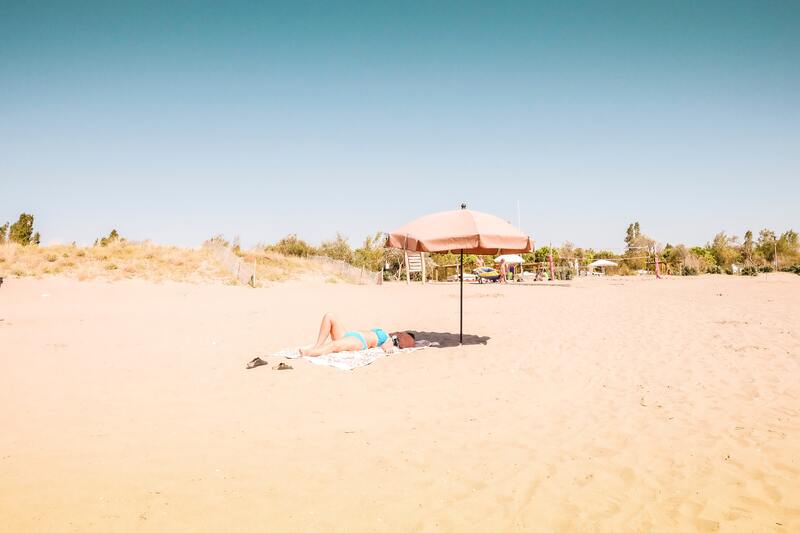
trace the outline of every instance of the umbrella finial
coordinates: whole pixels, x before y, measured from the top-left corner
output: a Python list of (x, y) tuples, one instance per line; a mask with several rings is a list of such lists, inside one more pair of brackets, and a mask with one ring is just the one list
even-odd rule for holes
[(465, 202), (462, 202), (461, 205), (461, 209), (466, 209), (467, 205)]

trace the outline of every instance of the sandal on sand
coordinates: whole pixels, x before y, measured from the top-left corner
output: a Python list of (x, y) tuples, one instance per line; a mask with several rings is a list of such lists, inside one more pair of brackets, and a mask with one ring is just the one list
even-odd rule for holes
[(289, 370), (294, 368), (290, 365), (284, 362), (280, 362), (277, 366), (273, 367), (274, 370)]
[(246, 368), (249, 369), (256, 368), (256, 367), (268, 364), (267, 362), (263, 360), (259, 357), (254, 358), (254, 359), (247, 363)]

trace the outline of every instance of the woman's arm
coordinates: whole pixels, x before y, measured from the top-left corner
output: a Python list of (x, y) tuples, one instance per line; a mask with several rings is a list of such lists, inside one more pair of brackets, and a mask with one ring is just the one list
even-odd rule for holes
[(381, 347), (387, 354), (391, 354), (396, 352), (397, 350), (394, 345), (390, 336), (381, 346)]

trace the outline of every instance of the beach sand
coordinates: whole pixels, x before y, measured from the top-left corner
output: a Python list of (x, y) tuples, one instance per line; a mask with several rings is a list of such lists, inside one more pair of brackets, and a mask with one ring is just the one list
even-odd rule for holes
[[(800, 520), (800, 276), (775, 274), (753, 278), (724, 276), (663, 279), (609, 278), (530, 286), (466, 285), (464, 327), (469, 345), (449, 347), (458, 331), (458, 285), (361, 285), (284, 283), (257, 288), (170, 283), (8, 279), (0, 290), (0, 525), (2, 531), (715, 531), (799, 531)], [(352, 328), (412, 329), (446, 346), (385, 358), (350, 373), (292, 360), (293, 371), (274, 371), (271, 365), (245, 371), (248, 359), (313, 340), (323, 311), (334, 311)]]

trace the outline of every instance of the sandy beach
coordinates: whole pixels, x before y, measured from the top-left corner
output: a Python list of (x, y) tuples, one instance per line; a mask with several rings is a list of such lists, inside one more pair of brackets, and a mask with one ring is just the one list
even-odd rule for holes
[[(56, 278), (7, 280), (0, 290), (0, 525), (3, 531), (688, 531), (798, 531), (800, 519), (800, 275), (772, 274), (755, 277), (707, 276), (684, 278), (596, 278), (530, 286), (469, 285), (465, 287), (465, 347), (453, 346), (458, 327), (458, 286), (448, 284), (361, 286), (325, 283), (283, 283), (261, 288), (176, 283), (79, 281)], [(269, 357), (270, 365), (245, 371), (247, 360), (313, 340), (321, 314), (332, 310), (353, 328), (411, 329), (444, 346), (382, 359), (350, 373), (293, 360), (291, 372), (271, 369), (280, 359)]]

